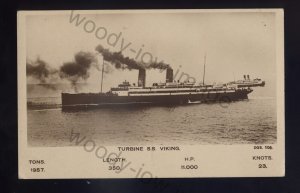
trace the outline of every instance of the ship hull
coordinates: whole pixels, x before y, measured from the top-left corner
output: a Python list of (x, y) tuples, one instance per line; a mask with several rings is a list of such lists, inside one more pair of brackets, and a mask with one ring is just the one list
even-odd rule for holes
[(238, 89), (239, 88), (248, 87), (264, 87), (265, 86), (265, 82), (261, 82), (263, 83), (259, 83), (247, 84), (237, 84)]
[(214, 92), (206, 93), (200, 93), (180, 94), (158, 95), (133, 96), (125, 96), (109, 95), (101, 93), (80, 93), (76, 94), (62, 93), (62, 106), (63, 108), (83, 106), (87, 107), (90, 106), (108, 106), (131, 105), (175, 105), (186, 104), (190, 102), (217, 102), (219, 101), (228, 102), (246, 99), (248, 99), (248, 94), (253, 90), (241, 89), (234, 92), (212, 93)]

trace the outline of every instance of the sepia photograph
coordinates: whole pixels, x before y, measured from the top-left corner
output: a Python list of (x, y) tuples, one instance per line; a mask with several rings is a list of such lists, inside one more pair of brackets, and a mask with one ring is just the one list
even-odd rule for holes
[(276, 80), (275, 13), (270, 12), (252, 13), (184, 13), (132, 14), (128, 13), (114, 14), (82, 14), (71, 10), (68, 15), (34, 15), (26, 17), (26, 70), (28, 133), (28, 145), (33, 146), (65, 146), (72, 145), (69, 140), (70, 131), (73, 130), (107, 145), (188, 144), (243, 144), (276, 143)]
[[(164, 156), (155, 156), (158, 161), (168, 154), (162, 152), (181, 152), (176, 155), (187, 161), (184, 157), (187, 152), (192, 152), (199, 156), (196, 152), (214, 152), (213, 147), (226, 154), (242, 158), (241, 150), (254, 156), (244, 156), (251, 163), (260, 160), (283, 164), (284, 105), (283, 36), (283, 10), (127, 10), (70, 11), (30, 11), (19, 12), (18, 28), (19, 126), (20, 154), (25, 155), (27, 151), (41, 151), (46, 148), (57, 148), (61, 151), (71, 148), (83, 147), (84, 152), (94, 152), (98, 156), (100, 146), (107, 152), (110, 146), (117, 152), (133, 153), (147, 151), (158, 151)], [(187, 174), (193, 176), (218, 176), (227, 174), (225, 170), (221, 170), (215, 174), (209, 172), (201, 174), (195, 173)], [(245, 176), (263, 176), (272, 174), (270, 169), (265, 173), (250, 171)], [(152, 166), (164, 176), (171, 177), (167, 171), (159, 171), (158, 166)], [(257, 168), (269, 168), (267, 163), (257, 163)], [(243, 176), (243, 172), (231, 172), (229, 176)], [(283, 175), (284, 171), (280, 166), (277, 172), (273, 170), (276, 175)], [(114, 160), (114, 163), (128, 160), (130, 156)], [(32, 155), (42, 155), (34, 153), (27, 153), (25, 161)], [(42, 159), (36, 160), (38, 164), (49, 163)], [(152, 156), (147, 163), (154, 163)], [(185, 176), (180, 172), (174, 176)], [(209, 163), (210, 155), (205, 154)], [(186, 169), (186, 165), (181, 165), (181, 169)], [(193, 165), (194, 169), (198, 169), (198, 165)], [(234, 151), (237, 146), (240, 151)], [(94, 174), (85, 177), (98, 176)]]

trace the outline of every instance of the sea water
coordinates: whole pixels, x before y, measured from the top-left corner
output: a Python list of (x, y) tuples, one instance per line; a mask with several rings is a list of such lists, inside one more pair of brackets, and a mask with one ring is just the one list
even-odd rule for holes
[[(109, 108), (88, 109), (75, 111), (62, 111), (60, 93), (63, 92), (72, 92), (73, 88), (68, 85), (61, 84), (57, 85), (33, 85), (27, 85), (27, 98), (28, 108), (27, 113), (28, 127), (28, 144), (31, 146), (68, 146), (75, 145), (70, 139), (71, 133), (79, 133), (81, 137), (85, 137), (100, 145), (185, 145), (208, 144), (257, 144), (276, 143), (277, 130), (276, 113), (276, 99), (274, 90), (270, 90), (267, 86), (254, 88), (253, 93), (249, 94), (249, 99), (247, 100), (225, 103), (213, 103), (207, 104), (195, 103), (178, 106), (165, 106), (129, 107), (123, 108), (119, 107)], [(76, 87), (83, 92), (88, 92), (83, 89), (88, 86), (83, 84)], [(96, 89), (90, 92), (96, 92)]]

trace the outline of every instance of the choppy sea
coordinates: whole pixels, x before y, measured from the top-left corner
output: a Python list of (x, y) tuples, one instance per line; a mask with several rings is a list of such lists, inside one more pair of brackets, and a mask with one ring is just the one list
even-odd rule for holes
[[(276, 99), (274, 89), (267, 87), (258, 87), (250, 94), (248, 100), (226, 103), (198, 104), (189, 104), (181, 106), (149, 107), (111, 108), (94, 109), (75, 111), (62, 111), (60, 93), (63, 92), (72, 92), (73, 88), (69, 85), (65, 84), (49, 85), (27, 84), (27, 96), (28, 144), (31, 146), (67, 146), (74, 145), (70, 140), (71, 131), (81, 134), (80, 135), (93, 140), (98, 144), (107, 145), (181, 145), (210, 144), (264, 144), (276, 143), (277, 130), (276, 125)], [(78, 84), (77, 87), (81, 92), (97, 92), (97, 89), (93, 90), (94, 86), (85, 84)]]

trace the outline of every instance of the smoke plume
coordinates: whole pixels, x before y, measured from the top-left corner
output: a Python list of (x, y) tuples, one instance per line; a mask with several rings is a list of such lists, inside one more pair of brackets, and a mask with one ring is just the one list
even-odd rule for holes
[(86, 52), (77, 52), (79, 53), (75, 54), (75, 60), (72, 62), (67, 62), (65, 63), (60, 67), (59, 74), (62, 79), (66, 79), (70, 81), (74, 86), (79, 79), (86, 80), (88, 77), (89, 79), (89, 70), (92, 65), (92, 64), (96, 62), (96, 59), (93, 54)]
[[(43, 84), (56, 82), (57, 81), (63, 79), (70, 81), (76, 92), (76, 83), (80, 80), (84, 80), (88, 79), (90, 75), (89, 71), (92, 66), (96, 68), (99, 71), (101, 71), (100, 67), (97, 61), (96, 54), (81, 51), (76, 53), (74, 57), (74, 61), (66, 62), (61, 66), (57, 69), (52, 68), (44, 61), (39, 58), (35, 61), (27, 61), (26, 68), (27, 76), (33, 77)], [(118, 69), (135, 69), (140, 70), (151, 69), (172, 69), (169, 64), (162, 62), (157, 62), (155, 61), (147, 64), (140, 62), (135, 61), (135, 60), (128, 57), (123, 56), (122, 52), (112, 52), (104, 48), (100, 45), (96, 46), (96, 51), (102, 54), (104, 60), (108, 62)], [(109, 73), (113, 71), (113, 68), (109, 65), (104, 65), (104, 73)]]
[(128, 70), (135, 69), (151, 69), (149, 68), (158, 69), (171, 69), (170, 65), (162, 62), (156, 62), (156, 61), (146, 64), (141, 63), (143, 62), (138, 62), (128, 57), (123, 56), (121, 52), (111, 52), (107, 49), (105, 49), (102, 45), (98, 45), (95, 50), (102, 54), (104, 60), (108, 61), (118, 69), (130, 69)]
[(27, 76), (31, 76), (38, 80), (39, 80), (40, 83), (47, 83), (48, 78), (49, 79), (58, 72), (56, 69), (50, 68), (48, 64), (44, 61), (39, 58), (37, 58), (37, 60), (33, 62), (31, 61), (27, 61), (26, 66), (26, 70)]

